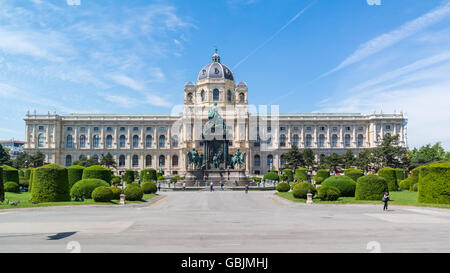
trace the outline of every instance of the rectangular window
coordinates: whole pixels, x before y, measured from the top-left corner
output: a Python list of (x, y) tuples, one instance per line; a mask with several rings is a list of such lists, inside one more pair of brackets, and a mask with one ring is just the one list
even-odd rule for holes
[(385, 129), (386, 127), (386, 130), (391, 130), (391, 126), (390, 125), (386, 125)]
[(351, 127), (346, 127), (346, 131), (350, 131), (351, 129)]
[(325, 131), (325, 127), (320, 127), (320, 131)]
[(134, 131), (139, 131), (139, 128), (138, 127), (134, 127), (133, 130)]
[(112, 127), (107, 127), (107, 131), (112, 131)]
[(152, 127), (148, 127), (147, 126), (146, 131), (152, 131)]
[(332, 129), (333, 131), (337, 131), (337, 127), (333, 127)]
[(267, 128), (267, 132), (271, 132), (271, 126), (268, 126)]
[(296, 127), (293, 127), (294, 132), (295, 131), (298, 131), (298, 127), (294, 126)]
[(306, 127), (306, 131), (311, 131), (311, 127), (307, 126), (309, 127)]
[(43, 131), (44, 130), (44, 126), (39, 126), (38, 129), (39, 131)]
[(120, 127), (120, 131), (125, 131), (126, 130), (125, 127)]
[(281, 128), (280, 126), (280, 131), (285, 131), (286, 129), (286, 128), (282, 126)]
[(94, 127), (94, 131), (99, 131), (99, 128), (98, 127)]
[(72, 131), (72, 127), (67, 127), (67, 131)]
[(358, 130), (361, 131), (363, 130), (363, 127), (359, 127)]
[(81, 132), (85, 132), (86, 130), (86, 128), (85, 127), (81, 127), (80, 130)]

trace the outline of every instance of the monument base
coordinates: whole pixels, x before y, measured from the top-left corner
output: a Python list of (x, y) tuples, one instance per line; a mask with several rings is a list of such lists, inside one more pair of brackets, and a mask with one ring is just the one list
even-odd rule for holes
[(233, 169), (225, 170), (215, 170), (188, 170), (185, 177), (185, 181), (187, 186), (208, 186), (212, 181), (215, 186), (219, 186), (222, 182), (225, 186), (245, 186), (250, 182), (245, 174), (245, 170), (237, 170)]

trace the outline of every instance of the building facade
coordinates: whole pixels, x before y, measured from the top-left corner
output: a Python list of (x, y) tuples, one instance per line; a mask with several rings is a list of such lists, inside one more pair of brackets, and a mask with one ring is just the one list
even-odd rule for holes
[(10, 140), (0, 140), (0, 146), (1, 144), (4, 148), (8, 148), (9, 150), (9, 154), (12, 160), (13, 159), (17, 158), (18, 155), (23, 152), (24, 147), (25, 143), (24, 141), (20, 141), (12, 139)]
[(33, 153), (39, 150), (46, 155), (46, 162), (70, 166), (74, 161), (84, 157), (99, 160), (102, 154), (112, 153), (117, 163), (119, 172), (128, 169), (140, 170), (146, 168), (152, 168), (162, 171), (167, 175), (184, 175), (187, 169), (186, 153), (194, 148), (202, 153), (202, 126), (208, 119), (208, 111), (215, 104), (226, 122), (230, 153), (238, 149), (242, 152), (246, 152), (245, 166), (247, 175), (262, 174), (271, 169), (280, 169), (284, 163), (282, 155), (295, 145), (300, 149), (311, 148), (317, 157), (334, 153), (343, 153), (350, 148), (356, 155), (360, 150), (373, 148), (379, 145), (385, 135), (399, 135), (399, 145), (406, 146), (406, 130), (407, 118), (403, 113), (385, 114), (335, 114), (331, 113), (309, 114), (279, 114), (275, 106), (268, 114), (265, 106), (248, 105), (248, 86), (243, 82), (235, 83), (233, 72), (220, 62), (220, 57), (216, 52), (212, 57), (212, 62), (200, 70), (196, 83), (188, 82), (184, 89), (184, 107), (180, 114), (76, 114), (62, 115), (54, 114), (40, 115), (27, 113), (25, 119), (26, 142), (24, 151)]

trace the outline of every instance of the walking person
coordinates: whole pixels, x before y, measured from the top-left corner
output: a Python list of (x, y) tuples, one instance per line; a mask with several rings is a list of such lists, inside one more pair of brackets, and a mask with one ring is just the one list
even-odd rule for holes
[(388, 202), (390, 198), (390, 196), (388, 192), (385, 192), (383, 197), (382, 200), (384, 202), (384, 206), (383, 210), (385, 211), (388, 210)]
[(214, 184), (212, 181), (210, 184), (210, 192), (213, 192), (214, 190)]
[(224, 189), (224, 184), (225, 183), (221, 182), (221, 191), (225, 190)]
[(187, 190), (186, 189), (186, 184), (187, 183), (183, 182), (183, 191)]
[(249, 187), (247, 183), (245, 186), (245, 192), (247, 195)]
[(158, 186), (158, 191), (162, 190), (161, 189), (161, 183), (159, 181)]

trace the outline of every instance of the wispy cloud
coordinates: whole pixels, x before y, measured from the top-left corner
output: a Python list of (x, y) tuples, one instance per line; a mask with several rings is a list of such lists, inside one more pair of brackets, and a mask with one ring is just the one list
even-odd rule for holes
[(393, 45), (430, 26), (444, 19), (448, 19), (450, 12), (450, 2), (446, 2), (446, 3), (423, 15), (415, 19), (404, 24), (398, 28), (390, 32), (381, 35), (359, 46), (359, 48), (336, 67), (320, 76), (318, 78), (322, 78), (340, 70), (350, 65), (358, 62)]
[(118, 84), (131, 89), (139, 91), (143, 91), (145, 90), (145, 86), (141, 83), (130, 77), (126, 75), (120, 74), (113, 74), (109, 76), (112, 80)]

